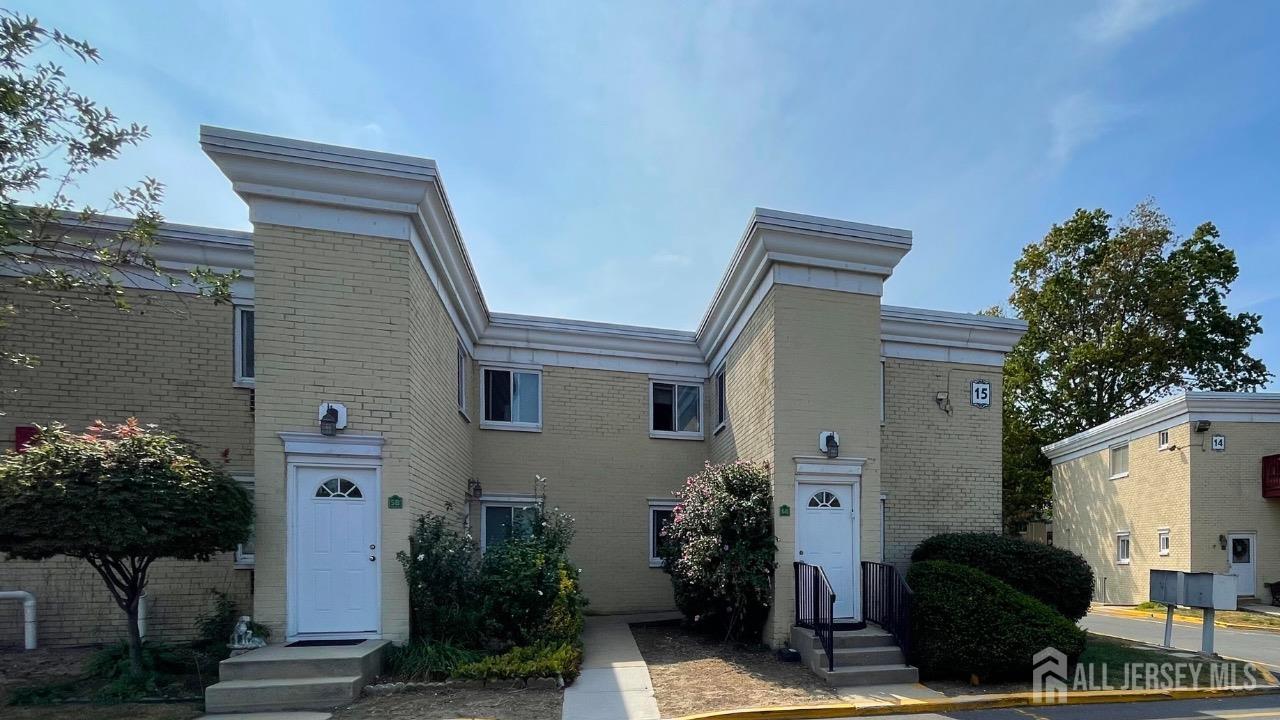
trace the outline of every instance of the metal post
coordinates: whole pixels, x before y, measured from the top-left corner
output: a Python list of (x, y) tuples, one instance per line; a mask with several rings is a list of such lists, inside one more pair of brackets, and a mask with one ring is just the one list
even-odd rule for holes
[(1172, 648), (1172, 637), (1174, 613), (1174, 607), (1171, 603), (1167, 608), (1166, 620), (1165, 625), (1163, 647)]
[(1214, 639), (1214, 624), (1216, 611), (1212, 608), (1205, 608), (1203, 612), (1202, 639), (1202, 653), (1209, 655), (1213, 655)]

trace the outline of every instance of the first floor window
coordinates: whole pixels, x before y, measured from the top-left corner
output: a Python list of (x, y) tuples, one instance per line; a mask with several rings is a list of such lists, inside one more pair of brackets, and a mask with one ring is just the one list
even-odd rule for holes
[(1166, 556), (1170, 554), (1171, 540), (1171, 534), (1169, 529), (1162, 529), (1158, 531), (1158, 541), (1159, 555)]
[(660, 436), (700, 436), (702, 431), (701, 420), (701, 385), (671, 382), (653, 381), (651, 385), (651, 432)]
[(541, 428), (541, 372), (536, 370), (485, 368), (484, 373), (484, 422), (533, 429)]
[(487, 503), (483, 505), (482, 551), (514, 537), (528, 537), (531, 533), (534, 513), (532, 505), (512, 504), (491, 504)]
[(1128, 475), (1129, 471), (1129, 446), (1126, 442), (1125, 444), (1117, 445), (1110, 448), (1110, 469), (1111, 477), (1116, 478)]
[(1129, 564), (1131, 551), (1130, 542), (1130, 533), (1126, 532), (1121, 532), (1116, 534), (1116, 560), (1117, 564)]
[(662, 535), (663, 531), (670, 525), (674, 517), (675, 502), (663, 500), (649, 500), (649, 563), (651, 567), (659, 567), (663, 564), (660, 555), (660, 549), (667, 541)]
[(255, 376), (254, 357), (254, 310), (252, 306), (236, 306), (234, 310), (234, 378), (237, 383), (252, 384)]
[[(243, 566), (251, 566), (255, 564), (256, 520), (251, 525), (249, 537), (237, 546), (235, 553), (235, 564)], [(246, 476), (235, 478), (248, 495), (251, 503), (255, 502), (254, 493), (255, 487), (253, 478)]]

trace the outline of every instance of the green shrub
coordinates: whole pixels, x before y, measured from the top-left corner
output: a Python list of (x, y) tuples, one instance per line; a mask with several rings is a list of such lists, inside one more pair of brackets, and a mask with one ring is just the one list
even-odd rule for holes
[(1064, 549), (999, 535), (975, 533), (939, 534), (923, 541), (913, 552), (912, 561), (944, 560), (976, 568), (999, 579), (1055, 608), (1069, 619), (1078, 620), (1087, 614), (1094, 590), (1094, 576), (1088, 564), (1080, 555)]
[(721, 465), (706, 464), (703, 471), (688, 479), (677, 495), (679, 501), (670, 524), (662, 534), (665, 541), (660, 549), (666, 571), (671, 575), (676, 605), (695, 628), (746, 641), (758, 640), (769, 611), (776, 546), (772, 515), (772, 486), (768, 466), (740, 461)]
[(459, 666), (475, 662), (485, 657), (482, 652), (442, 642), (420, 641), (412, 641), (406, 645), (390, 647), (387, 659), (388, 667), (392, 675), (405, 681), (441, 681), (452, 675)]
[[(573, 518), (555, 508), (548, 509), (540, 494), (538, 502), (526, 511), (527, 535), (518, 535), (488, 547), (481, 562), (479, 587), (490, 637), (500, 643), (519, 646), (552, 641), (578, 641), (582, 625), (574, 619), (579, 618), (586, 601), (578, 583), (578, 571), (568, 562), (567, 555), (574, 533)], [(563, 634), (576, 628), (578, 632), (570, 638)]]
[(576, 678), (581, 670), (582, 650), (576, 643), (546, 643), (532, 646), (517, 647), (503, 654), (486, 657), (480, 660), (457, 667), (453, 676), (462, 679), (479, 679), (483, 680), (552, 677), (559, 677), (568, 682)]
[(946, 561), (922, 561), (912, 564), (907, 580), (914, 592), (912, 615), (913, 662), (925, 677), (946, 677), (968, 680), (973, 675), (984, 681), (1003, 679), (1025, 680), (1031, 671), (1032, 655), (1051, 645), (1074, 661), (1084, 649), (1086, 633), (1055, 609), (978, 569)]
[(485, 633), (483, 605), (476, 601), (478, 589), (478, 573), (475, 560), (478, 548), (469, 534), (463, 535), (448, 525), (444, 517), (430, 514), (419, 517), (410, 542), (410, 552), (399, 552), (397, 557), (404, 568), (410, 592), (412, 636), (415, 640), (467, 644), (480, 642)]

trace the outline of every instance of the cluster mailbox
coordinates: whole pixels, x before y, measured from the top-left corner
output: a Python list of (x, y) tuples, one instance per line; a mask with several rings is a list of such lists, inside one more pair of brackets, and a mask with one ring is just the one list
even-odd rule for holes
[(1230, 575), (1223, 575), (1205, 572), (1189, 572), (1152, 569), (1150, 573), (1149, 590), (1150, 600), (1167, 605), (1164, 641), (1166, 647), (1172, 647), (1173, 609), (1175, 605), (1204, 609), (1202, 624), (1202, 653), (1211, 654), (1213, 650), (1213, 638), (1214, 616), (1216, 610), (1236, 610), (1237, 577)]
[(1185, 594), (1185, 602), (1180, 604), (1192, 607), (1220, 610), (1237, 610), (1237, 577), (1230, 575), (1224, 575), (1205, 572), (1184, 572)]

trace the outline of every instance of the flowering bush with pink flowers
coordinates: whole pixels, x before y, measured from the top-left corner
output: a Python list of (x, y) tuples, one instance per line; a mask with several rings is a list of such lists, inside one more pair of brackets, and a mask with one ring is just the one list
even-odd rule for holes
[(666, 571), (671, 575), (677, 606), (695, 628), (744, 641), (758, 641), (770, 608), (776, 548), (772, 512), (772, 484), (768, 465), (740, 461), (721, 465), (706, 464), (702, 472), (687, 479), (683, 488), (675, 493), (679, 501), (669, 526), (663, 531), (661, 553)]

